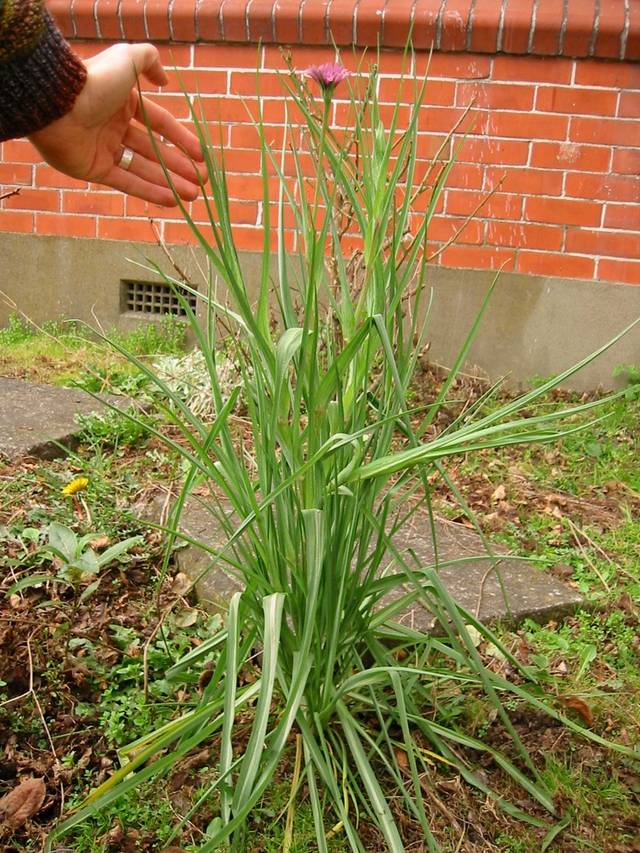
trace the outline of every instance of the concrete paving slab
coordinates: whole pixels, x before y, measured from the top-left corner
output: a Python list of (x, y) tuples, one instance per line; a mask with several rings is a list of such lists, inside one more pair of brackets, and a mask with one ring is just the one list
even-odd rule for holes
[[(543, 623), (574, 611), (582, 602), (580, 594), (527, 562), (494, 550), (497, 560), (494, 568), (478, 534), (462, 525), (438, 519), (436, 526), (436, 538), (440, 563), (465, 558), (465, 562), (440, 568), (440, 575), (449, 592), (458, 603), (486, 623), (504, 620), (515, 624), (528, 617)], [(190, 545), (175, 552), (178, 568), (193, 580), (210, 566), (207, 574), (197, 583), (196, 591), (202, 603), (211, 610), (222, 610), (235, 590), (241, 588), (237, 580), (219, 565), (212, 565), (211, 555), (201, 548)], [(191, 538), (213, 548), (220, 548), (226, 543), (226, 537), (211, 513), (201, 502), (192, 499), (186, 502), (180, 525), (181, 530)], [(393, 543), (402, 551), (412, 551), (420, 566), (434, 565), (434, 552), (428, 517), (425, 512), (418, 512)], [(429, 631), (434, 625), (433, 615), (417, 603), (395, 620), (419, 630)], [(402, 595), (405, 590), (397, 589), (385, 602)], [(150, 516), (159, 517), (159, 503)]]
[[(76, 415), (96, 412), (102, 407), (99, 401), (83, 391), (27, 382), (20, 380), (0, 377), (0, 459), (12, 461), (28, 455), (48, 459), (64, 455), (64, 449), (59, 446), (72, 447), (79, 428), (75, 420)], [(127, 401), (109, 398), (113, 403), (126, 405)]]

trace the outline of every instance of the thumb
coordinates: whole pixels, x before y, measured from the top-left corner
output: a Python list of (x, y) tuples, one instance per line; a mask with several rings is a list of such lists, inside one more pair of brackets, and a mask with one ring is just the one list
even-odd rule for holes
[(168, 76), (161, 63), (159, 53), (156, 47), (148, 43), (129, 44), (130, 52), (130, 57), (132, 61), (137, 75), (146, 77), (147, 80), (154, 85), (163, 86), (168, 83)]

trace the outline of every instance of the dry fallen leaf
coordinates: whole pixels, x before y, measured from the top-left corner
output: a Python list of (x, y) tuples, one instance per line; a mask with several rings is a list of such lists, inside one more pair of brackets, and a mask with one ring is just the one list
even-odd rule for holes
[(409, 762), (408, 757), (405, 751), (397, 747), (394, 750), (396, 759), (398, 766), (402, 769), (407, 769), (409, 766)]
[(504, 485), (500, 484), (493, 492), (491, 496), (491, 502), (497, 502), (505, 500), (506, 496), (506, 490)]
[(14, 828), (18, 828), (39, 811), (45, 799), (46, 791), (44, 780), (31, 778), (25, 780), (5, 796), (0, 799), (0, 813), (4, 814), (4, 818), (7, 824)]
[(108, 536), (104, 535), (91, 540), (90, 545), (94, 550), (101, 550), (105, 548), (110, 544), (110, 540)]
[(587, 726), (590, 727), (593, 725), (593, 715), (590, 707), (584, 700), (576, 696), (568, 696), (566, 697), (561, 697), (561, 701), (564, 706), (577, 712), (582, 718)]
[(174, 616), (173, 622), (176, 627), (181, 628), (185, 628), (193, 626), (197, 622), (199, 614), (197, 609), (193, 608), (185, 608)]
[(178, 572), (172, 580), (171, 589), (172, 594), (179, 597), (184, 595), (191, 589), (192, 583), (191, 579), (183, 572)]

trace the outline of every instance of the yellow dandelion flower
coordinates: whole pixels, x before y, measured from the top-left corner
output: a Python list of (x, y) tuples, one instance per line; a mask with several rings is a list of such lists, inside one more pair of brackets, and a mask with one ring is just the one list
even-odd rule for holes
[(89, 479), (85, 477), (77, 477), (68, 483), (62, 490), (62, 494), (66, 496), (74, 495), (78, 492), (87, 488), (89, 483)]

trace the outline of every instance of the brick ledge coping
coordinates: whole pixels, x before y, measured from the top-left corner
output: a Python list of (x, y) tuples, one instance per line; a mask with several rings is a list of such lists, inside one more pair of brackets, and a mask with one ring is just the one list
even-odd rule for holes
[(476, 0), (49, 0), (48, 5), (67, 38), (109, 40), (192, 42), (278, 43), (292, 45), (349, 45), (403, 48), (412, 24), (415, 49), (472, 52), (545, 56), (590, 57), (622, 60), (640, 60), (640, 3), (623, 0)]

